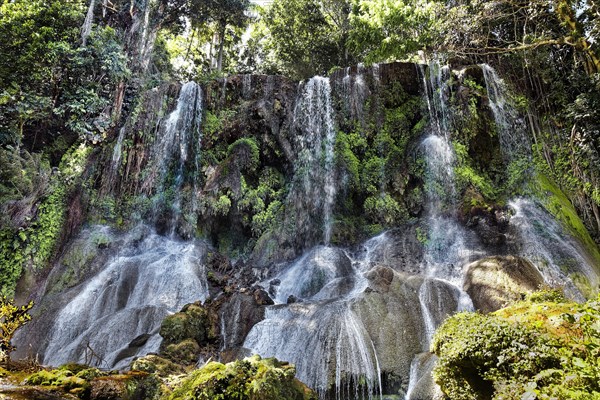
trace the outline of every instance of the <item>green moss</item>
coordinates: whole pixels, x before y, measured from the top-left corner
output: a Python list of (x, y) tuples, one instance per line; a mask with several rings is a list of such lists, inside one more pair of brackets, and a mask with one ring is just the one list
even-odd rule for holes
[(401, 204), (398, 202), (387, 193), (384, 193), (368, 197), (365, 201), (364, 206), (366, 214), (370, 221), (375, 221), (384, 226), (391, 226), (398, 223), (405, 222), (408, 218), (408, 214)]
[(600, 274), (600, 251), (581, 220), (572, 204), (562, 190), (544, 174), (538, 172), (535, 180), (532, 185), (532, 189), (537, 196), (542, 202), (547, 210), (560, 221), (563, 226), (576, 238), (584, 245), (589, 256), (593, 258), (596, 269)]
[(469, 185), (478, 191), (486, 199), (491, 200), (496, 197), (496, 191), (492, 182), (483, 172), (476, 170), (472, 165), (467, 150), (466, 146), (458, 142), (452, 142), (457, 159), (457, 164), (455, 167), (455, 173), (457, 181), (457, 185), (463, 192)]
[(57, 369), (52, 371), (42, 370), (32, 375), (27, 379), (27, 383), (31, 385), (50, 386), (61, 387), (63, 390), (68, 391), (78, 388), (84, 388), (89, 385), (87, 381), (80, 377), (74, 376), (73, 372), (72, 372), (67, 369)]
[(194, 304), (186, 305), (180, 312), (167, 316), (162, 322), (159, 333), (163, 339), (163, 347), (172, 344), (177, 344), (185, 340), (190, 339), (194, 340), (199, 344), (204, 344), (208, 341), (216, 339), (213, 331), (212, 333), (210, 317), (207, 309), (199, 304)]
[(357, 189), (360, 183), (359, 167), (360, 162), (357, 156), (353, 153), (352, 149), (350, 136), (342, 132), (339, 132), (336, 137), (335, 150), (335, 159), (339, 169), (340, 167), (348, 180), (347, 183), (347, 187), (351, 190)]
[(257, 356), (224, 365), (217, 362), (211, 362), (191, 374), (172, 394), (168, 399), (173, 400), (225, 400), (229, 399), (248, 400), (254, 399), (269, 400), (305, 400), (316, 399), (315, 394), (294, 378), (295, 368), (289, 364), (281, 363), (274, 359), (267, 359), (263, 360)]
[(260, 153), (258, 144), (254, 138), (249, 137), (245, 137), (237, 140), (227, 147), (227, 163), (234, 163), (241, 170), (247, 169), (251, 171), (255, 170), (259, 165), (259, 157)]
[(454, 399), (466, 399), (487, 398), (494, 399), (549, 398), (598, 398), (600, 391), (600, 299), (582, 304), (566, 302), (561, 294), (553, 289), (531, 294), (526, 300), (490, 314), (460, 313), (447, 320), (435, 334), (431, 348), (439, 356), (439, 362), (434, 371), (434, 378), (448, 397)]

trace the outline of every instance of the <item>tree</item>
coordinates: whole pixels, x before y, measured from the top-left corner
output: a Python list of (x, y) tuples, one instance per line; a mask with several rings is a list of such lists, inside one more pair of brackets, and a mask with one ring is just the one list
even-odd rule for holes
[(206, 24), (214, 23), (216, 27), (215, 35), (218, 43), (218, 51), (216, 67), (217, 71), (221, 71), (223, 66), (223, 57), (226, 38), (226, 31), (228, 26), (241, 27), (247, 23), (248, 19), (246, 12), (250, 5), (249, 0), (191, 0), (189, 14), (193, 27), (197, 29)]
[(349, 41), (352, 51), (361, 59), (367, 62), (377, 62), (389, 60), (404, 59), (420, 50), (431, 46), (436, 33), (436, 26), (435, 22), (441, 12), (441, 5), (433, 1), (420, 0), (416, 1), (366, 0), (354, 0), (350, 20), (352, 28)]
[(349, 60), (346, 43), (349, 27), (347, 19), (349, 10), (348, 2), (341, 0), (324, 1), (316, 0), (275, 0), (271, 6), (266, 11), (263, 17), (270, 36), (270, 41), (267, 45), (281, 64), (284, 73), (298, 79), (308, 78), (314, 75), (327, 73), (332, 67), (346, 64)]
[(29, 302), (28, 304), (21, 306), (16, 306), (13, 299), (10, 299), (6, 297), (0, 297), (0, 362), (8, 364), (10, 357), (10, 353), (16, 348), (10, 343), (17, 330), (27, 323), (32, 317), (27, 313), (33, 306), (33, 302)]

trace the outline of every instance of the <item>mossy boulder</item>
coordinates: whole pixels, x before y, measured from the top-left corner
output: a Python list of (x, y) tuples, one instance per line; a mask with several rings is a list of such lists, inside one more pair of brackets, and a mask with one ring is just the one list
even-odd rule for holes
[(150, 373), (154, 373), (160, 376), (164, 376), (184, 374), (186, 369), (181, 365), (175, 363), (168, 359), (155, 355), (147, 355), (147, 356), (134, 360), (130, 367), (132, 371), (138, 371)]
[(162, 354), (169, 359), (181, 364), (186, 365), (194, 364), (197, 362), (201, 349), (197, 342), (193, 339), (187, 339), (175, 344), (170, 344), (163, 349)]
[(165, 318), (162, 323), (159, 334), (163, 337), (163, 346), (165, 347), (171, 344), (176, 344), (188, 339), (193, 339), (200, 345), (217, 338), (213, 331), (209, 313), (207, 308), (198, 303), (194, 303), (185, 306), (182, 311), (171, 315)]
[(509, 302), (522, 299), (525, 294), (535, 291), (544, 283), (544, 279), (535, 266), (523, 258), (511, 256), (495, 256), (481, 259), (472, 263), (468, 266), (464, 285), (464, 289), (470, 296), (476, 309), (486, 312), (496, 311)]
[(54, 370), (42, 370), (30, 376), (25, 382), (30, 385), (59, 387), (68, 392), (80, 388), (86, 388), (90, 386), (87, 380), (81, 377), (76, 376), (74, 373), (67, 369), (56, 369)]
[(193, 373), (170, 395), (169, 400), (213, 400), (218, 399), (259, 400), (316, 400), (316, 394), (295, 378), (295, 368), (288, 363), (280, 362), (275, 359), (261, 359), (258, 355), (228, 364), (223, 364), (216, 362), (211, 362)]
[(582, 304), (567, 302), (553, 291), (531, 294), (527, 299), (490, 314), (468, 313), (459, 313), (447, 320), (438, 330), (432, 342), (432, 349), (439, 358), (438, 366), (434, 370), (434, 378), (449, 399), (600, 399), (600, 299)]

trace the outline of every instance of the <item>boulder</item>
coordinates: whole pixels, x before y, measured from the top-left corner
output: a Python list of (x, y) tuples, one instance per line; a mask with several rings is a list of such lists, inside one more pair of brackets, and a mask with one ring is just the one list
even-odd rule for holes
[(535, 290), (544, 283), (544, 279), (538, 270), (528, 261), (522, 258), (513, 256), (495, 256), (481, 259), (470, 264), (467, 268), (464, 289), (470, 296), (476, 309), (486, 312), (496, 311), (509, 302), (521, 299), (525, 293), (529, 293)]

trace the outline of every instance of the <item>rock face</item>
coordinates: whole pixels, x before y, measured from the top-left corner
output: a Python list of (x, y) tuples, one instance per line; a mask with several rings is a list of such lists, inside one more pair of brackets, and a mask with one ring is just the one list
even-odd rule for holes
[(544, 279), (535, 266), (525, 259), (513, 256), (495, 256), (479, 260), (467, 266), (464, 289), (470, 296), (476, 308), (484, 312), (490, 312), (498, 310), (510, 302), (522, 299), (525, 294), (536, 290), (544, 283)]
[[(337, 70), (329, 78), (317, 77), (299, 84), (279, 76), (232, 76), (202, 84), (162, 85), (143, 94), (112, 145), (96, 152), (88, 172), (95, 192), (81, 192), (80, 201), (89, 221), (104, 221), (114, 228), (91, 225), (69, 244), (37, 294), (40, 306), (36, 320), (26, 327), (17, 347), (42, 353), (47, 363), (56, 364), (101, 353), (95, 363), (110, 368), (132, 365), (132, 369), (162, 376), (185, 371), (209, 358), (232, 362), (253, 353), (292, 362), (299, 378), (318, 392), (321, 399), (377, 397), (428, 399), (438, 396), (430, 374), (435, 358), (428, 353), (433, 331), (453, 312), (475, 309), (491, 311), (546, 282), (567, 279), (564, 268), (595, 289), (598, 279), (574, 246), (563, 245), (559, 262), (549, 257), (549, 243), (560, 237), (558, 224), (545, 233), (534, 222), (543, 216), (522, 202), (495, 203), (512, 195), (507, 168), (509, 157), (499, 140), (480, 66), (457, 72), (446, 67), (393, 63)], [(263, 391), (263, 375), (273, 373), (278, 393), (299, 386), (291, 377), (293, 368), (274, 362), (251, 358), (228, 366), (210, 362), (205, 370), (193, 374), (174, 398), (198, 389), (209, 396), (240, 394), (232, 376), (239, 375), (255, 382), (259, 398), (277, 398)], [(96, 388), (102, 397), (118, 391), (118, 383), (110, 382)], [(296, 399), (304, 392), (295, 390), (284, 395)], [(544, 251), (534, 251), (538, 243), (545, 243)]]

